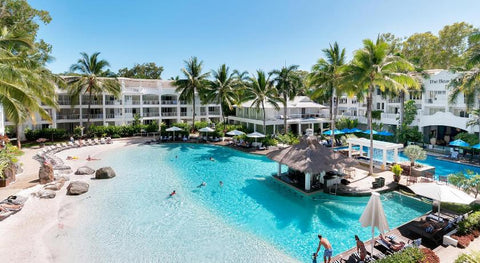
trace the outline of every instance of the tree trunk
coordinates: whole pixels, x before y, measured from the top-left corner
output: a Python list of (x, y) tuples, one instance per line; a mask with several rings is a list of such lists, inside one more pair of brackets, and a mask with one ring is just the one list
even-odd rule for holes
[(331, 132), (332, 144), (332, 149), (334, 148), (336, 143), (335, 142), (335, 132), (334, 134), (335, 128), (335, 114), (334, 110), (335, 106), (335, 91), (334, 87), (332, 87), (331, 92), (332, 92), (331, 103), (331, 130), (330, 128)]
[(91, 108), (92, 92), (90, 88), (89, 95), (88, 109), (87, 118), (87, 128), (91, 127), (90, 126), (90, 124), (91, 110), (90, 112)]
[(373, 85), (370, 85), (368, 90), (367, 101), (368, 122), (368, 127), (370, 131), (370, 141), (369, 156), (370, 154), (369, 163), (369, 175), (373, 175), (373, 142), (372, 123), (372, 105), (373, 95), (372, 97), (373, 89)]
[(287, 134), (288, 133), (287, 122), (287, 111), (288, 113), (287, 106), (287, 99), (288, 99), (285, 93), (284, 98), (284, 134)]
[(400, 101), (400, 120), (399, 118), (400, 124), (398, 125), (402, 125), (404, 120), (404, 108), (405, 98), (405, 94), (402, 90), (399, 95)]
[(192, 130), (194, 133), (195, 129), (195, 123), (196, 107), (196, 98), (195, 94), (196, 88), (194, 88), (193, 93), (193, 104), (192, 102), (193, 108), (193, 113), (192, 120), (193, 124), (192, 125)]
[(264, 106), (264, 102), (262, 100), (263, 119), (263, 131), (266, 136), (266, 115)]
[(16, 131), (17, 145), (18, 149), (21, 149), (21, 145), (20, 130), (20, 126), (22, 125), (18, 124), (16, 126)]

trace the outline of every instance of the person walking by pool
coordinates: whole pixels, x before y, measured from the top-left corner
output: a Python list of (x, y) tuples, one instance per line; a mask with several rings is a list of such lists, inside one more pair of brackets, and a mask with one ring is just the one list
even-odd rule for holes
[(366, 255), (367, 254), (366, 249), (364, 244), (365, 243), (361, 241), (357, 235), (355, 235), (356, 245), (357, 249), (357, 253), (359, 253), (360, 259), (363, 263), (365, 261)]
[[(319, 240), (319, 244), (315, 254), (314, 253), (315, 257), (318, 256), (318, 253), (322, 245), (323, 247), (324, 245), (324, 262), (326, 263), (330, 263), (333, 252), (333, 251), (332, 247), (330, 243), (326, 238), (322, 237), (322, 235), (318, 235)], [(328, 262), (327, 260), (328, 258)]]

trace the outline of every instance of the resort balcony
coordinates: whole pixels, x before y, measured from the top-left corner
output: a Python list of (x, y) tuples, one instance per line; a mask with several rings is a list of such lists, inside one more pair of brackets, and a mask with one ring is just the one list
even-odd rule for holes
[(58, 105), (62, 106), (63, 105), (71, 105), (71, 101), (69, 100), (58, 100), (57, 103), (58, 101)]
[(105, 101), (105, 105), (122, 105), (122, 101), (120, 100), (113, 100), (115, 101), (107, 100), (109, 101)]
[(220, 111), (211, 111), (210, 110), (209, 115), (220, 115)]
[[(91, 105), (103, 105), (103, 101), (101, 100), (92, 100), (90, 104)], [(89, 105), (88, 100), (83, 100), (85, 101), (82, 101), (81, 105)]]
[(381, 123), (393, 125), (397, 125), (399, 121), (399, 116), (401, 115), (394, 113), (381, 113)]
[(177, 116), (177, 112), (162, 112), (161, 115), (162, 117), (166, 117)]
[[(326, 118), (328, 117), (324, 114), (316, 113), (307, 113), (303, 114), (291, 114), (287, 116), (287, 119), (304, 119), (321, 118)], [(283, 115), (279, 115), (275, 117), (278, 119), (284, 119)]]
[(140, 105), (140, 100), (127, 100), (126, 102), (125, 100), (125, 105)]
[[(90, 114), (90, 120), (91, 119), (103, 119), (103, 114)], [(88, 119), (89, 115), (89, 114), (83, 114), (82, 117), (84, 119)]]
[(79, 116), (81, 115), (78, 114), (57, 114), (56, 119), (59, 120), (79, 120)]
[(159, 113), (160, 112), (144, 112), (143, 115), (143, 117), (158, 117), (160, 116)]
[(162, 105), (177, 105), (178, 101), (176, 100), (162, 100)]
[(143, 100), (143, 104), (146, 105), (159, 105), (159, 101), (157, 100)]
[(180, 112), (180, 116), (187, 116), (187, 112)]
[(106, 118), (109, 119), (117, 119), (122, 118), (122, 115), (120, 114), (106, 114)]

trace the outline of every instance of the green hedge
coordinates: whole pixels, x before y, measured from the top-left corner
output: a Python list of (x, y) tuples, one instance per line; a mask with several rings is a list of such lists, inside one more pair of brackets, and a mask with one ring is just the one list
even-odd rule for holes
[(378, 263), (409, 263), (422, 262), (422, 260), (424, 256), (420, 249), (418, 248), (407, 248), (403, 250), (403, 251), (395, 253), (382, 259), (375, 261)]
[(53, 140), (59, 140), (67, 138), (68, 135), (65, 129), (48, 128), (37, 130), (32, 130), (27, 128), (24, 132), (25, 132), (26, 139), (30, 141), (34, 141), (40, 138), (45, 138), (51, 140), (53, 137)]

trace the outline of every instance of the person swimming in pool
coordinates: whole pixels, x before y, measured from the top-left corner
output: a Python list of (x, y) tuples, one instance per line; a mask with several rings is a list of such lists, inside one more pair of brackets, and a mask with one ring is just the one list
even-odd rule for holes
[(210, 161), (214, 161), (216, 160), (212, 157), (210, 157)]
[(219, 186), (222, 187), (223, 187), (223, 181), (219, 181)]
[(172, 194), (171, 192), (169, 196), (172, 197), (176, 194), (176, 190), (173, 190)]
[[(318, 235), (319, 240), (319, 244), (315, 254), (315, 259), (318, 255), (318, 253), (322, 245), (325, 249), (324, 252), (324, 262), (326, 263), (330, 263), (333, 252), (333, 251), (332, 247), (330, 243), (326, 238), (322, 237), (322, 235)], [(328, 257), (328, 262), (327, 260)]]
[(204, 187), (208, 184), (204, 181), (198, 186), (197, 187), (199, 188)]

